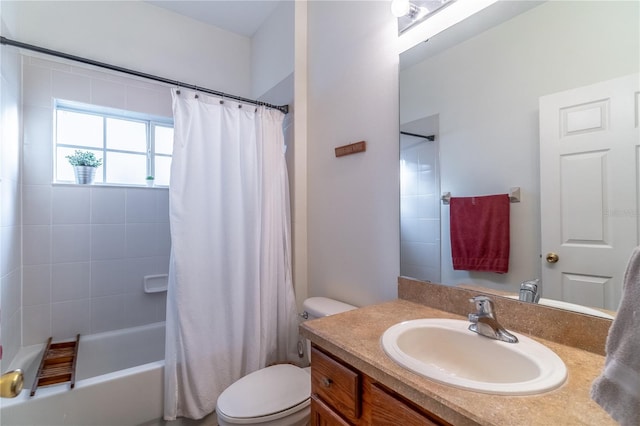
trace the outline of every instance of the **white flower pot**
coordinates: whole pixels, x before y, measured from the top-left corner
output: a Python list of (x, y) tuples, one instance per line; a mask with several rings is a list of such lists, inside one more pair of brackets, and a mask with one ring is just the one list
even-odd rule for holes
[(95, 176), (96, 171), (96, 167), (82, 166), (74, 166), (75, 179), (77, 184), (93, 184)]

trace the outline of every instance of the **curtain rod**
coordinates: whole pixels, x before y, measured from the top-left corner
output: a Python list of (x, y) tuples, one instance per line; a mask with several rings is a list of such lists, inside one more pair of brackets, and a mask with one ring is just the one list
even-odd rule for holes
[(133, 70), (65, 53), (9, 39), (0, 35), (0, 44), (4, 44), (70, 60), (116, 71), (164, 83), (194, 90), (238, 101), (255, 105), (264, 106), (275, 109), (287, 114), (289, 109), (287, 105), (273, 105), (268, 103), (241, 97), (214, 90), (201, 87), (194, 85)]
[(429, 136), (419, 134), (402, 131), (401, 130), (400, 134), (405, 135), (417, 137), (426, 139), (430, 141), (434, 141), (435, 140), (435, 136), (433, 135), (427, 135)]

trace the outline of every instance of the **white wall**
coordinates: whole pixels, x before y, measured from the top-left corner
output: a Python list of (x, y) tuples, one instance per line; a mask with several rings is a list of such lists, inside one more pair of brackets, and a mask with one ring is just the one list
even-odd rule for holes
[[(20, 117), (21, 85), (20, 59), (17, 52), (2, 47), (0, 54), (0, 291), (0, 340), (3, 350), (0, 372), (3, 372), (20, 347), (21, 343), (20, 331), (22, 327), (21, 294), (22, 267), (21, 258), (22, 249), (21, 236), (22, 229), (21, 212), (21, 151), (20, 147), (21, 127)], [(2, 35), (10, 33), (4, 18), (12, 12), (0, 5)]]
[(441, 190), (459, 196), (505, 193), (513, 186), (521, 186), (522, 203), (511, 205), (511, 247), (510, 272), (504, 275), (453, 271), (450, 257), (448, 206), (442, 206), (442, 283), (472, 282), (497, 288), (515, 290), (521, 281), (540, 276), (540, 234), (538, 147), (538, 100), (540, 96), (636, 72), (640, 65), (639, 2), (596, 2), (554, 1), (548, 2), (480, 35), (401, 72), (401, 123), (438, 113), (440, 120)]
[(2, 1), (13, 4), (17, 11), (16, 32), (13, 37), (20, 41), (176, 80), (245, 97), (251, 96), (250, 55), (251, 48), (249, 39), (176, 14), (143, 1)]
[(252, 98), (263, 100), (264, 94), (293, 73), (294, 67), (294, 15), (295, 1), (281, 1), (275, 10), (251, 38), (251, 78)]
[[(399, 191), (398, 56), (395, 49), (397, 30), (387, 2), (371, 1), (313, 1), (308, 3), (308, 141), (307, 145), (308, 201), (308, 263), (309, 295), (323, 295), (358, 305), (364, 305), (395, 298), (399, 271)], [(361, 141), (367, 141), (367, 152), (338, 158), (334, 154), (334, 147)]]

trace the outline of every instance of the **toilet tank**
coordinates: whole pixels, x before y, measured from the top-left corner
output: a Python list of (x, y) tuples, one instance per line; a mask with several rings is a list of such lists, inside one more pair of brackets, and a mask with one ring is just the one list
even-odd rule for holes
[(303, 318), (308, 319), (320, 318), (322, 317), (352, 310), (358, 308), (352, 305), (332, 299), (324, 297), (312, 297), (307, 299), (303, 303)]

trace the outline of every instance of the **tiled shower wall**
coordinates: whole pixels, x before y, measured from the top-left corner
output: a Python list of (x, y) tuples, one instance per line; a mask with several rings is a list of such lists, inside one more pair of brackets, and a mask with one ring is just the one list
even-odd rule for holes
[(437, 155), (437, 143), (422, 141), (414, 137), (402, 135), (403, 147), (400, 152), (401, 168), (401, 191), (400, 232), (401, 260), (400, 271), (401, 275), (413, 277), (433, 282), (441, 282), (440, 269), (440, 206)]
[(1, 48), (0, 111), (0, 218), (0, 341), (3, 348), (2, 362), (4, 371), (4, 363), (8, 364), (20, 348), (21, 340), (21, 319), (20, 286), (22, 273), (21, 260), (21, 245), (20, 136), (20, 58), (16, 51)]
[(168, 117), (172, 117), (170, 89), (166, 87), (130, 78), (25, 55), (22, 60), (23, 72), (23, 180), (22, 184), (23, 256), (23, 322), (22, 345), (42, 343), (51, 335), (55, 340), (73, 337), (78, 333), (86, 334), (145, 324), (165, 320), (166, 293), (143, 293), (143, 276), (167, 273), (170, 247), (168, 192), (166, 188), (99, 186), (52, 184), (53, 168), (53, 102), (55, 98), (117, 108)]

